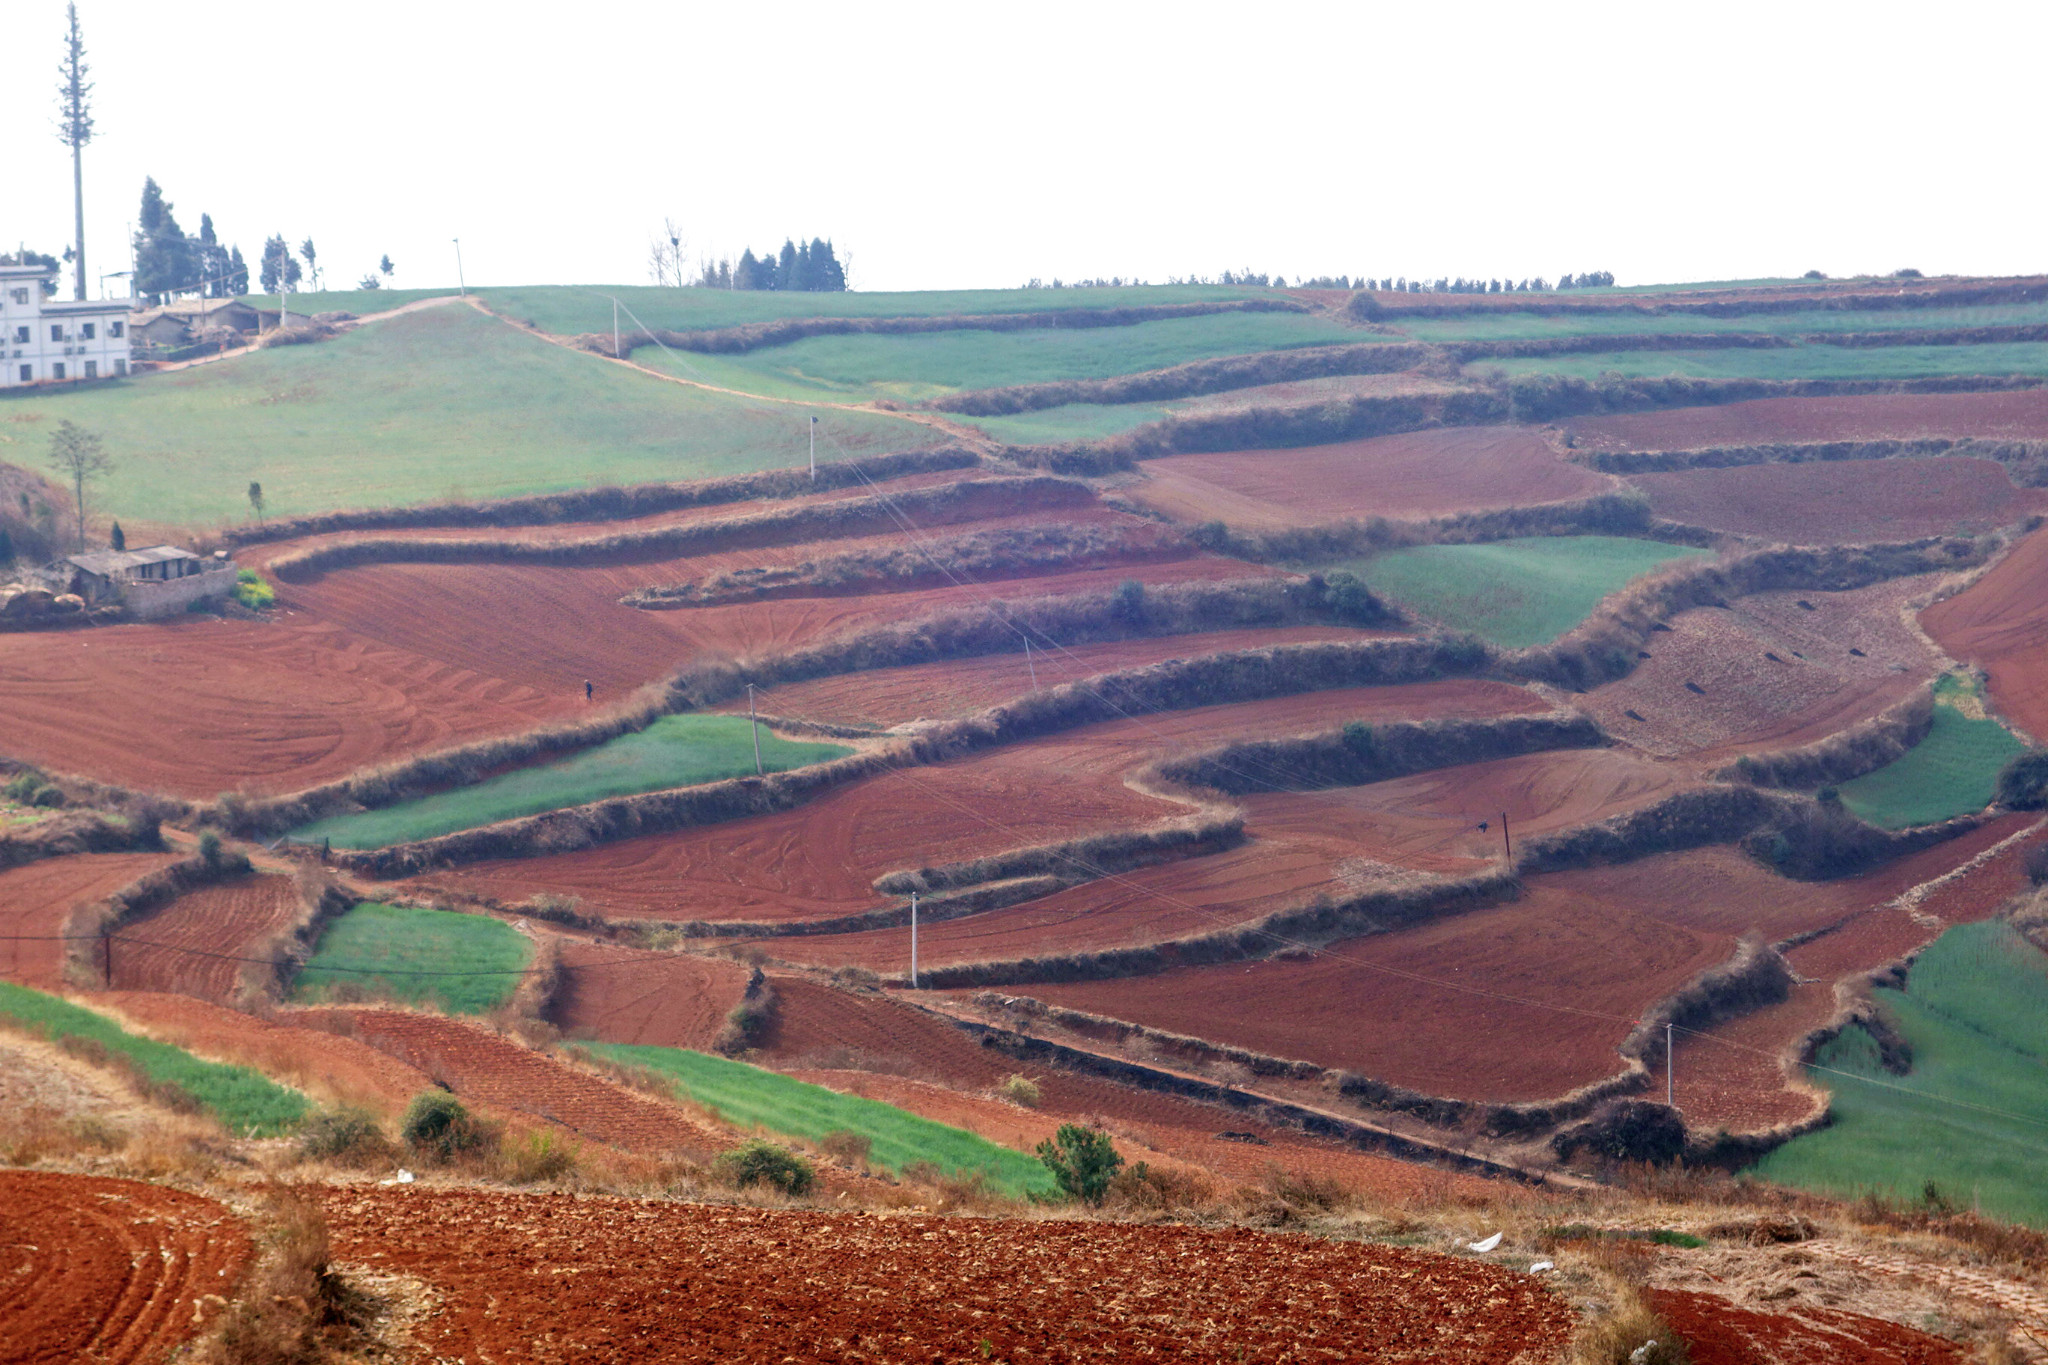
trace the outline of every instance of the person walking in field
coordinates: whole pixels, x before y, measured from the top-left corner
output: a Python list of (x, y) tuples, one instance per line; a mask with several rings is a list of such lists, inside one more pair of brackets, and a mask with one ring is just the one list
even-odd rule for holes
[(593, 700), (594, 692), (593, 686), (590, 680), (586, 679), (583, 684), (585, 691), (587, 703)]

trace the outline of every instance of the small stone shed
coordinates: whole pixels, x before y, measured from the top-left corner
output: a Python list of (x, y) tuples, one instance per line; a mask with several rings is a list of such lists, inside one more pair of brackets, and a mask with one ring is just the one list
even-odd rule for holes
[(76, 593), (89, 607), (119, 602), (134, 619), (150, 619), (184, 611), (197, 601), (230, 596), (236, 584), (236, 564), (221, 551), (206, 559), (180, 547), (162, 545), (133, 550), (92, 551), (70, 556), (58, 563), (53, 590)]

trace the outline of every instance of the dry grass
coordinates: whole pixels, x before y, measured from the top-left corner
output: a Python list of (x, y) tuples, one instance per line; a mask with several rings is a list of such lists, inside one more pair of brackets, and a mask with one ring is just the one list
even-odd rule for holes
[(377, 1304), (345, 1282), (332, 1268), (329, 1233), (312, 1188), (274, 1185), (265, 1193), (257, 1263), (216, 1332), (198, 1354), (211, 1365), (320, 1365), (348, 1358), (375, 1318)]

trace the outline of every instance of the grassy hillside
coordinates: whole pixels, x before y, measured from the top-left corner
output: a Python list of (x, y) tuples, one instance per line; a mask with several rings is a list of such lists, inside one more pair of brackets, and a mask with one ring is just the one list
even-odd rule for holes
[(482, 1014), (501, 1005), (516, 987), (532, 956), (532, 942), (508, 925), (486, 916), (365, 902), (327, 925), (314, 954), (291, 986), (291, 998), (302, 1003), (363, 995), (432, 1007), (454, 1014)]
[(303, 1118), (309, 1106), (305, 1096), (281, 1086), (249, 1068), (205, 1061), (180, 1048), (129, 1033), (104, 1016), (45, 993), (0, 981), (0, 1015), (16, 1026), (53, 1040), (76, 1039), (125, 1060), (152, 1083), (182, 1091), (231, 1130), (252, 1136), (273, 1136), (291, 1129)]
[(1051, 1194), (1056, 1186), (1045, 1166), (1033, 1157), (880, 1102), (840, 1093), (738, 1062), (687, 1050), (655, 1046), (585, 1043), (598, 1056), (651, 1070), (672, 1081), (678, 1095), (718, 1111), (725, 1119), (816, 1143), (834, 1131), (854, 1132), (871, 1140), (870, 1162), (896, 1173), (915, 1162), (929, 1163), (954, 1176), (981, 1172), (991, 1186), (1013, 1197), (1028, 1193)]
[(1913, 1065), (1906, 1076), (1892, 1075), (1878, 1065), (1876, 1044), (1860, 1029), (1850, 1030), (1818, 1057), (1820, 1064), (1849, 1074), (1809, 1073), (1832, 1092), (1832, 1125), (1773, 1152), (1756, 1169), (1764, 1178), (1848, 1197), (1870, 1190), (1909, 1201), (1922, 1199), (1930, 1182), (1948, 1201), (2048, 1230), (2048, 1186), (2039, 1177), (2048, 1164), (2048, 958), (2001, 921), (1955, 926), (1934, 943), (1912, 967), (1905, 991), (1878, 991), (1881, 1006), (1913, 1047)]
[[(283, 347), (187, 370), (59, 393), (15, 393), (0, 399), (0, 460), (40, 468), (56, 422), (66, 417), (100, 433), (116, 467), (93, 496), (97, 507), (120, 518), (205, 525), (248, 517), (247, 485), (260, 480), (272, 515), (530, 493), (597, 484), (714, 476), (803, 463), (809, 411), (670, 384), (531, 337), (465, 307), (452, 304), (394, 318), (315, 345)], [(834, 442), (820, 441), (823, 450), (859, 453), (926, 446), (940, 439), (931, 428), (883, 415), (821, 411)]]
[(1563, 356), (1491, 359), (1474, 362), (1468, 369), (1483, 371), (1498, 368), (1509, 374), (1551, 373), (1590, 379), (1610, 371), (1630, 377), (1677, 376), (1707, 378), (1819, 379), (1897, 379), (1968, 375), (2048, 375), (2048, 343), (2008, 343), (1988, 345), (1847, 347), (1817, 344), (1778, 348), (1745, 348), (1711, 351), (1625, 351)]
[(862, 401), (879, 397), (916, 401), (960, 390), (1071, 379), (1104, 378), (1175, 365), (1197, 359), (1300, 347), (1384, 340), (1326, 317), (1281, 313), (1239, 313), (1163, 320), (1118, 327), (1001, 332), (973, 330), (916, 335), (821, 336), (733, 357), (667, 354), (655, 346), (637, 350), (635, 360), (758, 393)]
[(1688, 314), (1547, 314), (1516, 312), (1413, 319), (1400, 324), (1401, 330), (1423, 340), (1479, 340), (1658, 334), (1758, 333), (1786, 336), (1813, 333), (1956, 329), (2048, 323), (2048, 302), (2036, 303), (1875, 311), (1812, 310), (1731, 317), (1710, 317)]
[[(755, 772), (750, 722), (745, 716), (693, 715), (664, 716), (645, 729), (555, 762), (511, 771), (476, 784), (384, 808), (331, 817), (294, 831), (295, 837), (311, 840), (328, 839), (338, 848), (367, 849), (431, 837), (611, 797), (692, 785)], [(852, 751), (837, 744), (789, 741), (762, 729), (761, 760), (767, 771), (781, 771), (842, 756)]]
[(1071, 404), (1002, 417), (960, 417), (956, 419), (976, 426), (998, 440), (1015, 445), (1054, 444), (1103, 440), (1169, 416), (1170, 408), (1149, 404)]
[(1996, 721), (1984, 716), (1974, 690), (1950, 675), (1939, 682), (1932, 729), (1920, 743), (1892, 763), (1839, 786), (1843, 802), (1853, 813), (1874, 824), (1893, 829), (1931, 823), (1984, 808), (1992, 799), (2000, 770), (2027, 747)]
[(1354, 570), (1377, 592), (1422, 615), (1457, 630), (1469, 630), (1502, 647), (1519, 648), (1548, 642), (1584, 620), (1598, 602), (1637, 576), (1677, 560), (1707, 555), (1711, 552), (1618, 536), (1527, 537), (1479, 545), (1430, 545), (1401, 550), (1368, 559), (1322, 566)]

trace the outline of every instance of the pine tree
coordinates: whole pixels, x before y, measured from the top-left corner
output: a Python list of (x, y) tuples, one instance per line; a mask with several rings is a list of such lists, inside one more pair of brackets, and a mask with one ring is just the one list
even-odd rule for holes
[(192, 285), (196, 273), (195, 248), (175, 219), (172, 207), (153, 178), (146, 178), (141, 200), (135, 244), (135, 290), (138, 295), (153, 297), (165, 296)]
[(797, 270), (797, 251), (792, 241), (787, 238), (776, 262), (774, 283), (769, 287), (779, 289), (789, 289), (798, 287), (795, 282)]
[(126, 550), (125, 532), (117, 520), (112, 523), (110, 538), (110, 545), (113, 550), (118, 552)]
[(260, 282), (263, 292), (269, 294), (281, 293), (284, 287), (296, 287), (302, 276), (300, 267), (282, 235), (278, 234), (266, 240), (260, 266)]
[(814, 238), (810, 245), (810, 260), (815, 282), (808, 287), (823, 292), (844, 292), (847, 287), (844, 269), (836, 257), (832, 243), (825, 239)]

